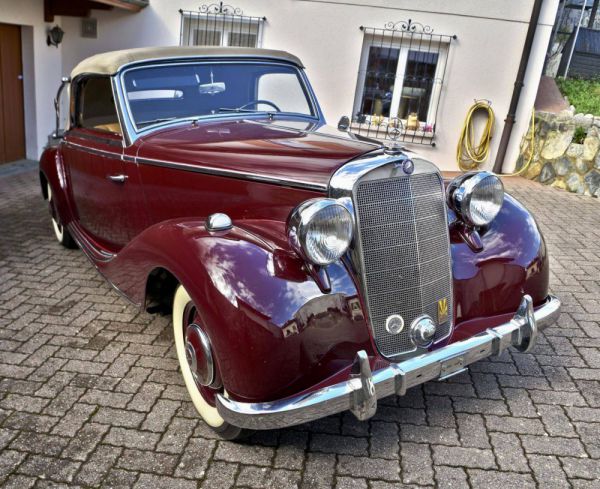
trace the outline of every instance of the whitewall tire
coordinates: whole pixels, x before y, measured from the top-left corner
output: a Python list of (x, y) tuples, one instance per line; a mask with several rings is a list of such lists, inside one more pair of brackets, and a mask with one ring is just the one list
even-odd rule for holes
[(186, 346), (185, 331), (189, 323), (188, 315), (190, 307), (194, 307), (190, 295), (182, 285), (177, 287), (174, 298), (172, 311), (173, 317), (173, 331), (177, 355), (181, 371), (187, 390), (196, 409), (206, 424), (223, 438), (231, 440), (243, 437), (248, 434), (247, 430), (236, 427), (226, 422), (219, 414), (216, 407), (210, 404), (204, 396), (195, 380), (186, 355)]
[[(56, 239), (62, 245), (67, 248), (71, 248), (72, 249), (77, 247), (75, 242), (67, 230), (57, 220), (51, 213), (51, 217), (52, 225)], [(47, 183), (47, 198), (50, 208), (54, 205), (52, 189), (49, 183)]]

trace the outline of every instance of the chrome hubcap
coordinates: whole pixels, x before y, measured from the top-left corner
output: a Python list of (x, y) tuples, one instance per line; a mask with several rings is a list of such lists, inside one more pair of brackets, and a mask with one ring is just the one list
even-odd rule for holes
[(185, 353), (187, 362), (192, 372), (192, 374), (196, 380), (197, 374), (197, 366), (196, 353), (194, 348), (192, 344), (186, 341), (185, 349)]
[(195, 381), (202, 386), (210, 386), (214, 381), (215, 375), (213, 358), (208, 337), (198, 324), (193, 323), (186, 326), (185, 337), (185, 353), (187, 362)]

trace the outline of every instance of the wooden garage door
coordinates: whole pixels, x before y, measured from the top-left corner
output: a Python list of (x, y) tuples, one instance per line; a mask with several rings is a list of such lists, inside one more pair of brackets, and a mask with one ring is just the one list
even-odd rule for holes
[(25, 143), (23, 97), (22, 65), (21, 48), (21, 30), (19, 26), (4, 24), (0, 24), (0, 164), (25, 158)]

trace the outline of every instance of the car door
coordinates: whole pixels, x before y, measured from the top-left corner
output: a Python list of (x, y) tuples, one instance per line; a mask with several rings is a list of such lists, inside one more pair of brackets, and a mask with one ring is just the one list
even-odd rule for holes
[(116, 251), (127, 243), (137, 231), (132, 225), (135, 219), (131, 219), (128, 193), (130, 189), (128, 184), (129, 176), (123, 160), (123, 137), (116, 110), (110, 77), (102, 76), (91, 76), (77, 80), (72, 87), (74, 100), (70, 130), (65, 135), (64, 154), (77, 221), (80, 230), (98, 245)]

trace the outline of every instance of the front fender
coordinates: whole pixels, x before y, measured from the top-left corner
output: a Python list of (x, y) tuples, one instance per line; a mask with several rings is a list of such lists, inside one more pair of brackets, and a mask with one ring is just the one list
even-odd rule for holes
[[(232, 398), (251, 402), (274, 400), (312, 387), (350, 366), (360, 349), (377, 358), (357, 288), (348, 270), (340, 263), (330, 265), (331, 292), (323, 293), (307, 271), (303, 262), (290, 250), (284, 237), (285, 224), (277, 221), (240, 221), (229, 231), (213, 233), (207, 231), (203, 220), (167, 221), (151, 227), (138, 236), (111, 261), (97, 266), (115, 285), (137, 303), (143, 304), (147, 277), (157, 266), (170, 271), (187, 290), (197, 306), (214, 349), (223, 383)], [(481, 231), (482, 251), (474, 251), (454, 230), (450, 233), (454, 293), (455, 327), (451, 338), (436, 347), (468, 337), (501, 323), (516, 311), (524, 294), (531, 295), (536, 306), (543, 304), (548, 294), (549, 265), (544, 239), (530, 213), (514, 199), (507, 195), (502, 210), (490, 226)]]
[(540, 305), (548, 298), (549, 272), (549, 261), (545, 242), (535, 220), (529, 211), (513, 197), (506, 194), (501, 211), (491, 224), (480, 232), (483, 249), (479, 252), (474, 251), (456, 231), (450, 232), (451, 244), (456, 323), (452, 340), (457, 341), (475, 334), (492, 325), (482, 319), (515, 313), (524, 294), (530, 294), (536, 307)]
[[(224, 232), (208, 232), (201, 220), (178, 221), (157, 224), (140, 234), (109, 263), (103, 266), (103, 272), (115, 285), (136, 302), (142, 303), (146, 276), (158, 266), (167, 269), (184, 285), (198, 309), (217, 358), (218, 367), (226, 389), (233, 398), (249, 401), (277, 399), (312, 386), (352, 364), (356, 351), (363, 349), (373, 354), (371, 339), (355, 285), (344, 266), (338, 263), (328, 267), (332, 291), (324, 294), (305, 269), (303, 262), (289, 250), (274, 243), (268, 236), (280, 234), (272, 229), (284, 225), (270, 221), (252, 223), (251, 232), (239, 226)], [(257, 229), (265, 229), (264, 236), (258, 236)]]

